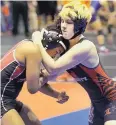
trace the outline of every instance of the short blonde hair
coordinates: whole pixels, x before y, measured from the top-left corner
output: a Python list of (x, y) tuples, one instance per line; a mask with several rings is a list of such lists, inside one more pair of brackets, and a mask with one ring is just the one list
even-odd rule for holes
[(74, 20), (79, 19), (83, 19), (83, 18), (87, 20), (88, 23), (91, 19), (91, 12), (89, 8), (84, 4), (79, 1), (75, 0), (77, 1), (73, 1), (63, 6), (63, 7), (60, 13), (59, 14), (60, 17), (64, 19), (72, 18), (70, 19)]

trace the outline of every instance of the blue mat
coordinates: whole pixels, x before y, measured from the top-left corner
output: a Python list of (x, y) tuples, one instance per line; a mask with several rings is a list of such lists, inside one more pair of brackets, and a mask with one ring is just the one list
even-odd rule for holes
[(85, 109), (83, 110), (78, 111), (74, 112), (73, 112), (63, 115), (47, 119), (46, 119), (42, 121), (42, 125), (88, 125), (88, 119), (89, 109)]

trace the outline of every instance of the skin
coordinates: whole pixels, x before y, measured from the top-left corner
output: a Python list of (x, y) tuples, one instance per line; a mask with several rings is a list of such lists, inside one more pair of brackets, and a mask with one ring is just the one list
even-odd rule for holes
[[(32, 94), (37, 93), (35, 92), (39, 91), (49, 96), (51, 96), (60, 100), (62, 101), (60, 102), (65, 102), (68, 98), (68, 96), (66, 96), (66, 93), (62, 92), (61, 93), (54, 90), (47, 84), (43, 85), (43, 87), (39, 87), (41, 86), (39, 79), (40, 71), (40, 65), (42, 60), (40, 51), (38, 45), (35, 44), (31, 42), (27, 42), (27, 41), (22, 43), (16, 48), (15, 52), (15, 56), (16, 58), (20, 63), (25, 65), (26, 65), (26, 71), (27, 87), (28, 91)], [(19, 113), (14, 109), (9, 110), (7, 113), (6, 112), (2, 118), (1, 123), (3, 125), (41, 125), (40, 121), (38, 119), (29, 107), (25, 105), (23, 105), (23, 106), (20, 113)], [(53, 57), (55, 57), (56, 54), (59, 54), (65, 50), (60, 46), (51, 50), (47, 50), (49, 55), (50, 54)], [(26, 64), (25, 64), (25, 60), (26, 60)], [(29, 66), (32, 65), (34, 66)]]
[(50, 56), (54, 58), (57, 54), (63, 53), (64, 50), (62, 46), (57, 47), (52, 49), (47, 50), (47, 52)]
[(80, 35), (76, 37), (75, 38), (70, 40), (70, 37), (71, 39), (74, 35), (74, 22), (69, 18), (67, 19), (62, 19), (61, 22), (61, 28), (62, 34), (64, 38), (69, 40), (70, 42), (70, 48), (76, 44), (78, 43), (80, 36)]
[[(55, 71), (55, 66), (53, 69), (52, 67), (54, 64), (53, 65), (52, 64), (51, 62), (52, 62), (54, 63), (51, 58), (51, 56), (50, 58), (46, 52), (43, 53), (43, 51), (45, 51), (42, 44), (40, 44), (42, 43), (38, 41), (40, 40), (41, 42), (42, 35), (43, 34), (38, 31), (36, 31), (35, 33), (34, 31), (33, 37), (34, 35), (33, 40), (36, 44), (37, 42), (39, 46), (40, 47), (42, 56), (43, 58), (43, 62), (46, 61), (44, 62), (48, 61), (48, 59), (50, 64), (49, 65), (52, 65), (52, 66), (50, 66), (50, 69), (49, 66), (46, 65), (46, 63), (44, 63), (44, 65), (48, 72), (51, 74), (53, 73), (54, 74), (58, 74), (56, 73), (61, 71), (58, 71), (62, 69), (63, 70), (61, 67), (56, 69)], [(63, 35), (66, 39), (69, 35), (70, 39), (74, 34), (74, 25), (71, 20), (71, 19), (67, 21), (68, 20), (62, 19), (61, 26), (61, 30), (63, 34)], [(70, 42), (70, 48), (71, 48), (76, 44), (77, 44), (80, 38), (80, 35), (78, 36), (73, 39), (69, 40)], [(67, 60), (67, 59), (63, 62), (64, 65), (68, 62), (69, 64), (72, 59), (68, 59), (68, 61)], [(57, 65), (61, 64), (61, 61), (63, 60), (59, 59), (58, 60), (58, 64), (55, 65)], [(68, 29), (72, 28), (72, 31)], [(71, 53), (72, 56), (72, 52), (68, 55), (70, 56)], [(40, 36), (40, 38), (37, 37)], [(70, 21), (71, 23), (68, 22)], [(80, 51), (82, 50), (77, 50)], [(64, 30), (65, 28), (65, 32)], [(62, 57), (63, 59), (63, 56)], [(48, 58), (45, 58), (46, 57)]]
[(70, 19), (66, 19), (68, 20), (61, 19), (61, 28), (62, 34), (65, 39), (69, 39), (73, 37), (74, 36), (74, 32), (72, 32), (74, 28), (74, 24), (73, 26), (74, 22)]
[[(70, 39), (74, 34), (73, 30), (74, 32), (74, 25), (71, 21), (70, 19), (68, 20), (62, 20), (61, 23), (61, 28), (63, 36), (65, 39)], [(116, 120), (110, 120), (106, 122), (105, 121), (104, 125), (115, 125), (116, 124)], [(77, 37), (72, 40), (70, 40), (70, 43), (73, 47), (76, 43), (76, 41), (77, 41), (79, 37)], [(100, 29), (100, 25), (97, 26), (99, 26), (98, 29)], [(64, 28), (65, 30), (67, 32), (64, 32)], [(98, 24), (99, 24), (99, 23), (98, 22)]]
[[(40, 39), (38, 40), (41, 40), (37, 43), (39, 43), (39, 47), (40, 47), (43, 60), (46, 66), (47, 71), (51, 74), (53, 73), (53, 74), (65, 71), (65, 70), (72, 68), (72, 65), (74, 66), (76, 66), (72, 64), (79, 64), (78, 60), (75, 60), (75, 58), (77, 59), (81, 56), (87, 55), (88, 50), (90, 50), (93, 45), (93, 44), (88, 45), (84, 44), (86, 46), (84, 47), (83, 48), (83, 44), (78, 44), (77, 46), (77, 44), (79, 40), (80, 36), (77, 36), (77, 37), (71, 40), (69, 40), (71, 45), (71, 46), (70, 50), (65, 53), (67, 54), (65, 54), (57, 60), (55, 61), (46, 53), (40, 41), (42, 40)], [(68, 24), (66, 20), (62, 20), (64, 21), (61, 21), (61, 28), (63, 35), (63, 37), (67, 38), (67, 39), (72, 37), (73, 36), (72, 33), (75, 30), (72, 28), (72, 31), (71, 31), (69, 27), (70, 27), (74, 27), (74, 24)], [(106, 122), (105, 121), (104, 125), (114, 125), (116, 124), (116, 120), (110, 120)], [(35, 41), (39, 39), (38, 38), (39, 32), (36, 32), (34, 37)], [(65, 30), (67, 32), (64, 32), (64, 28)], [(82, 59), (81, 61), (83, 61)]]

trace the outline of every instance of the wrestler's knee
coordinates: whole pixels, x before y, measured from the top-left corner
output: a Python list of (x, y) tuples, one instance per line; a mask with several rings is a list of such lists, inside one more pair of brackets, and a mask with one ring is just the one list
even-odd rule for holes
[(23, 115), (27, 116), (30, 121), (35, 122), (38, 120), (36, 116), (32, 111), (27, 105), (23, 105), (22, 109), (20, 113), (21, 116), (25, 116)]
[(111, 121), (106, 121), (104, 125), (116, 125), (116, 120), (109, 120)]

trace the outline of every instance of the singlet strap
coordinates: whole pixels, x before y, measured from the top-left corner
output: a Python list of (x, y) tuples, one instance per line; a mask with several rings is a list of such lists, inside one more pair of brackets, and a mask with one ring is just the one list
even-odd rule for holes
[(80, 39), (78, 43), (80, 43), (84, 40), (88, 40), (86, 39), (88, 38), (84, 37)]

